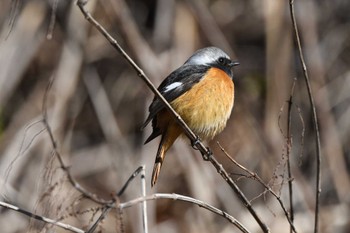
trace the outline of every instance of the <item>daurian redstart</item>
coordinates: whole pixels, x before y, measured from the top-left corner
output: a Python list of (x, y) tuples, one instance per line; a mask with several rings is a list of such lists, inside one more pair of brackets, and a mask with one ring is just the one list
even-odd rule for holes
[[(197, 51), (180, 67), (174, 71), (162, 82), (158, 88), (159, 91), (186, 123), (196, 135), (205, 140), (209, 140), (219, 133), (223, 130), (230, 115), (234, 104), (234, 88), (232, 67), (240, 64), (236, 61), (232, 61), (228, 55), (220, 49), (215, 47), (207, 47)], [(184, 134), (182, 129), (177, 123), (175, 119), (164, 106), (160, 100), (155, 97), (149, 108), (149, 115), (142, 127), (143, 128), (152, 120), (153, 133), (146, 139), (145, 144), (157, 137), (161, 135), (161, 139), (157, 153), (153, 170), (151, 185), (154, 186), (158, 178), (163, 161), (166, 153), (175, 141), (180, 135)]]

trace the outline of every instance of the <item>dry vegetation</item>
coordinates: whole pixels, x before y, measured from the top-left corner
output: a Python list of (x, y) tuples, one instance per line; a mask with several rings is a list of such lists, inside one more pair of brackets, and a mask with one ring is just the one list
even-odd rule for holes
[[(31, 212), (70, 224), (84, 230), (88, 229), (100, 215), (102, 206), (83, 196), (70, 183), (56, 156), (58, 152), (74, 178), (82, 187), (101, 198), (108, 199), (120, 190), (130, 175), (142, 164), (146, 165), (147, 193), (175, 193), (190, 196), (228, 212), (239, 221), (251, 232), (261, 232), (259, 225), (211, 164), (202, 160), (200, 153), (192, 149), (188, 140), (177, 140), (164, 163), (160, 178), (155, 188), (150, 189), (150, 177), (157, 146), (156, 141), (143, 146), (143, 140), (150, 132), (150, 126), (143, 133), (140, 129), (153, 95), (131, 67), (97, 30), (86, 21), (76, 5), (66, 0), (43, 1), (38, 0), (26, 1), (2, 1), (0, 12), (0, 200), (20, 207)], [(290, 232), (289, 224), (276, 198), (259, 183), (229, 160), (216, 142), (241, 165), (258, 174), (281, 199), (289, 211), (288, 181), (292, 180), (295, 226), (298, 232), (314, 232), (314, 219), (316, 176), (316, 156), (315, 133), (311, 116), (311, 109), (293, 35), (288, 1), (219, 0), (215, 1), (178, 0), (156, 1), (92, 0), (86, 5), (89, 10), (144, 71), (156, 86), (174, 69), (181, 65), (196, 49), (211, 45), (219, 47), (242, 63), (236, 70), (236, 100), (233, 113), (226, 129), (209, 144), (216, 157), (237, 183), (272, 232)], [(295, 0), (296, 15), (318, 115), (322, 150), (322, 191), (320, 199), (320, 219), (319, 232), (350, 233), (350, 146), (350, 15), (350, 2), (341, 0), (327, 1)], [(148, 232), (186, 233), (205, 232), (240, 232), (236, 227), (223, 218), (195, 205), (167, 199), (148, 201)], [(142, 232), (140, 207), (137, 205), (122, 211), (112, 209), (94, 232)], [(69, 232), (1, 207), (0, 212), (0, 232)], [(135, 178), (118, 201), (125, 202), (141, 196), (140, 179)], [(43, 121), (43, 98), (46, 102), (47, 120), (54, 137), (54, 146)], [(288, 102), (292, 92), (293, 98), (291, 109), (291, 144), (288, 144)], [(51, 79), (53, 83), (48, 95), (44, 94)], [(288, 178), (288, 153), (292, 178)]]

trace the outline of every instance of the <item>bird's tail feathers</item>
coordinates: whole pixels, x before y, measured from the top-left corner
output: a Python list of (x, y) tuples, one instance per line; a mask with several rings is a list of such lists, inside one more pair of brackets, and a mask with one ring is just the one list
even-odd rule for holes
[(182, 128), (175, 124), (173, 124), (167, 128), (165, 132), (162, 133), (161, 141), (160, 142), (157, 153), (153, 170), (151, 184), (152, 188), (155, 184), (159, 176), (162, 164), (165, 158), (166, 153), (176, 140), (182, 132)]
[(163, 135), (158, 149), (152, 174), (151, 186), (153, 187), (157, 181), (158, 178), (160, 173), (161, 167), (163, 163), (165, 156), (166, 148), (164, 144), (164, 135)]

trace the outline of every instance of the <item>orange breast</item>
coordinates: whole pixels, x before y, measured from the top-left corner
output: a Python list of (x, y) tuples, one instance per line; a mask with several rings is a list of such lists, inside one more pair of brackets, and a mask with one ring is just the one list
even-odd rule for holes
[(205, 78), (195, 85), (187, 92), (170, 103), (173, 107), (180, 115), (190, 128), (203, 139), (211, 139), (223, 130), (230, 115), (233, 107), (234, 99), (234, 85), (230, 77), (223, 71), (217, 68), (210, 68), (206, 74)]

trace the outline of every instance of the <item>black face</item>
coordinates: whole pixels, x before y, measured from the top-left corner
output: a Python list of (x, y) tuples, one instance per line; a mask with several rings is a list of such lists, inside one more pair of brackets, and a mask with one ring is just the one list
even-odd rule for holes
[(215, 67), (219, 68), (223, 70), (232, 78), (233, 78), (233, 76), (232, 67), (239, 64), (238, 62), (234, 62), (229, 59), (226, 57), (221, 57), (213, 64), (211, 64)]
[(226, 67), (230, 67), (230, 64), (233, 62), (229, 59), (224, 57), (220, 57), (217, 62), (219, 65)]

